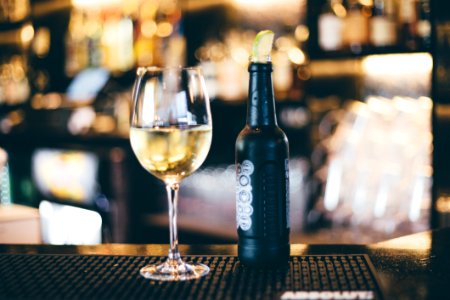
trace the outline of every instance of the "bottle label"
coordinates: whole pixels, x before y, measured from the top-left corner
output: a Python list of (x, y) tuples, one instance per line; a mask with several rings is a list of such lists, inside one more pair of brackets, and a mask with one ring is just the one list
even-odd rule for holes
[(242, 163), (237, 165), (237, 181), (236, 204), (236, 216), (237, 228), (246, 231), (250, 229), (252, 224), (252, 220), (251, 217), (253, 213), (252, 198), (252, 187), (251, 176), (254, 171), (254, 166), (252, 162), (248, 160), (244, 160)]
[(286, 188), (286, 222), (287, 228), (290, 228), (290, 198), (289, 193), (290, 195), (289, 176), (289, 161), (287, 158), (285, 161), (285, 170)]

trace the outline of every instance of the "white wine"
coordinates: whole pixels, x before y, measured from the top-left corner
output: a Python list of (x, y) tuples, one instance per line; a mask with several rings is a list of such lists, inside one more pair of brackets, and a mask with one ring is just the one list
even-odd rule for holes
[(131, 127), (130, 132), (130, 139), (133, 150), (141, 165), (152, 174), (166, 183), (175, 183), (194, 172), (205, 160), (211, 144), (212, 134), (212, 126), (202, 125), (195, 126), (177, 127), (178, 126), (151, 128), (143, 128)]
[[(181, 281), (199, 278), (209, 273), (209, 267), (197, 262), (187, 263), (182, 260), (178, 249), (177, 208), (180, 185), (181, 181), (199, 168), (207, 157), (212, 140), (212, 123), (209, 99), (201, 69), (196, 67), (180, 67), (160, 68), (152, 66), (138, 68), (132, 94), (133, 104), (131, 114), (130, 142), (134, 153), (142, 167), (154, 176), (165, 183), (165, 188), (167, 193), (170, 235), (169, 246), (169, 255), (163, 263), (152, 263), (141, 268), (140, 273), (144, 278), (159, 281)], [(203, 124), (191, 124), (197, 121)]]

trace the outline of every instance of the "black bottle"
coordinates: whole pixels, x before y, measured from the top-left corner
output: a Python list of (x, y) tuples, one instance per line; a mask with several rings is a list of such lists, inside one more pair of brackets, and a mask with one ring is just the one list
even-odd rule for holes
[(288, 166), (289, 150), (287, 137), (277, 124), (272, 79), (272, 62), (262, 63), (251, 62), (248, 69), (250, 74), (249, 91), (249, 98), (246, 125), (239, 135), (236, 142), (236, 177), (237, 182), (236, 199), (236, 216), (238, 236), (238, 255), (240, 260), (244, 265), (256, 267), (280, 266), (288, 262), (290, 253), (289, 234), (290, 230), (289, 221), (289, 175)]

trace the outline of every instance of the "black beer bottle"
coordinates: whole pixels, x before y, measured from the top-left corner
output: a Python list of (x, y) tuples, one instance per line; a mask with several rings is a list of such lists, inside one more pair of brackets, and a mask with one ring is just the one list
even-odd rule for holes
[(270, 61), (265, 63), (251, 62), (248, 68), (250, 77), (249, 88), (249, 95), (246, 125), (239, 135), (236, 142), (236, 178), (237, 182), (236, 199), (236, 216), (238, 236), (238, 255), (240, 260), (244, 265), (258, 267), (280, 266), (288, 262), (290, 253), (289, 234), (290, 230), (289, 221), (289, 181), (288, 160), (289, 154), (288, 141), (286, 135), (277, 125), (272, 79), (272, 65)]

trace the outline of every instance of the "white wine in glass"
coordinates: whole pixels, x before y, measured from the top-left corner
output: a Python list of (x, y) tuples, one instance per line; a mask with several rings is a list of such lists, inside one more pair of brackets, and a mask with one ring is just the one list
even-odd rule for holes
[(144, 266), (140, 271), (141, 275), (148, 279), (171, 281), (195, 279), (205, 275), (210, 271), (206, 265), (195, 263), (187, 263), (182, 260), (178, 248), (177, 221), (177, 207), (179, 186), (182, 179), (196, 171), (206, 159), (212, 141), (212, 123), (208, 97), (203, 76), (200, 68), (195, 67), (185, 68), (163, 68), (149, 67), (138, 69), (132, 97), (133, 103), (130, 133), (130, 140), (132, 148), (141, 165), (153, 175), (165, 183), (168, 197), (170, 236), (170, 248), (167, 260), (161, 264)]

